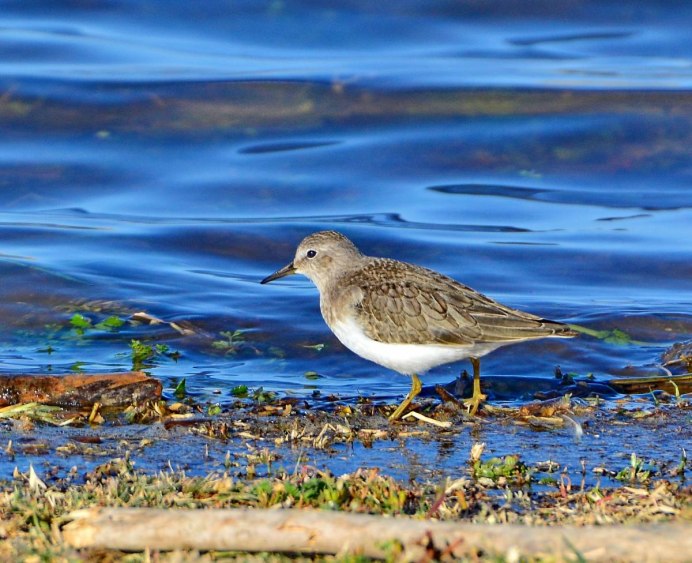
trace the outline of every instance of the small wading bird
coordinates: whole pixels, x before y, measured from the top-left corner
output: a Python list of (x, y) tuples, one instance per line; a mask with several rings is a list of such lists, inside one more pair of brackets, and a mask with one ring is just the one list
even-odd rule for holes
[(469, 358), (473, 367), (473, 395), (466, 403), (473, 416), (486, 396), (481, 393), (479, 358), (504, 345), (546, 337), (572, 337), (576, 335), (567, 325), (507, 307), (450, 278), (432, 270), (395, 260), (363, 255), (349, 239), (336, 231), (322, 231), (307, 236), (299, 245), (292, 262), (262, 280), (262, 284), (296, 273), (303, 274), (313, 282), (319, 291), (321, 313), (327, 324), (342, 344), (361, 357), (411, 377), (412, 387), (406, 398), (390, 416), (391, 420), (399, 419), (422, 388), (418, 375), (436, 366)]

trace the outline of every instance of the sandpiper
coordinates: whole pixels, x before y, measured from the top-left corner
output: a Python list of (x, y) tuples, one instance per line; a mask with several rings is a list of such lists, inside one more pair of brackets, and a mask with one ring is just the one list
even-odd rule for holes
[(481, 393), (479, 358), (504, 345), (546, 337), (572, 337), (577, 335), (566, 325), (507, 307), (441, 273), (419, 266), (391, 259), (365, 256), (346, 236), (334, 231), (322, 231), (306, 236), (299, 245), (293, 261), (260, 282), (264, 284), (291, 274), (303, 274), (313, 282), (319, 291), (321, 313), (327, 324), (342, 344), (361, 357), (411, 377), (412, 387), (406, 398), (390, 416), (391, 420), (399, 419), (422, 388), (419, 375), (436, 366), (469, 358), (473, 367), (473, 395), (466, 403), (473, 416), (486, 396)]

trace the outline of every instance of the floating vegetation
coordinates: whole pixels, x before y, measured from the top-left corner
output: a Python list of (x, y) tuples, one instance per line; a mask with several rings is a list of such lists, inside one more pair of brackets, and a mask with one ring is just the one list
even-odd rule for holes
[(610, 344), (621, 345), (647, 345), (646, 342), (635, 340), (627, 333), (620, 329), (604, 330), (597, 330), (578, 325), (569, 325), (571, 329), (603, 341)]
[(230, 392), (232, 396), (239, 398), (243, 398), (248, 397), (249, 392), (248, 390), (248, 386), (246, 385), (240, 385), (232, 387)]
[(213, 348), (222, 352), (227, 355), (235, 355), (246, 343), (245, 334), (248, 331), (238, 329), (233, 331), (224, 331), (220, 332), (221, 339), (215, 340), (211, 344)]
[(180, 400), (186, 397), (186, 379), (182, 378), (178, 383), (175, 388), (174, 391), (174, 396), (178, 399)]
[(175, 360), (179, 359), (180, 353), (176, 351), (171, 352), (169, 346), (165, 344), (156, 344), (152, 345), (133, 338), (130, 342), (132, 364), (132, 368), (135, 372), (146, 367), (152, 367), (155, 363), (156, 359), (166, 357)]
[(510, 483), (517, 485), (529, 484), (531, 477), (529, 469), (515, 454), (502, 457), (494, 457), (484, 461), (478, 460), (473, 463), (473, 475), (481, 484), (504, 486)]

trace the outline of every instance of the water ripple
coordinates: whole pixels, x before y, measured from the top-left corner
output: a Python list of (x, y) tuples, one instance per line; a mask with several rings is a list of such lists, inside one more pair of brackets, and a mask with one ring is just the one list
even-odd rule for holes
[(303, 150), (337, 145), (341, 141), (286, 141), (281, 142), (257, 144), (243, 147), (238, 150), (239, 154), (260, 154)]

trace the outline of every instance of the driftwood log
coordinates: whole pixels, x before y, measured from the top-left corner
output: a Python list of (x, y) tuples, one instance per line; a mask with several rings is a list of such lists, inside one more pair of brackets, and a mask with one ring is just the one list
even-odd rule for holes
[(17, 404), (38, 403), (69, 408), (81, 408), (91, 406), (97, 402), (106, 407), (126, 406), (146, 400), (160, 398), (162, 389), (161, 382), (139, 371), (101, 374), (33, 375), (22, 374), (14, 375), (0, 375), (0, 407)]
[(129, 508), (94, 508), (75, 511), (67, 517), (71, 520), (62, 529), (64, 541), (76, 548), (117, 549), (127, 551), (192, 549), (197, 551), (228, 550), (246, 552), (273, 552), (315, 554), (358, 554), (374, 558), (384, 558), (394, 545), (401, 546), (401, 560), (415, 560), (426, 557), (454, 559), (465, 556), (475, 557), (479, 555), (549, 557), (556, 560), (573, 560), (580, 556), (590, 562), (602, 561), (677, 562), (688, 561), (692, 550), (692, 527), (685, 523), (675, 524), (532, 527), (517, 525), (490, 525), (381, 517), (372, 515), (312, 510), (285, 509), (277, 510), (227, 509), (204, 510)]
[(604, 382), (620, 393), (631, 394), (649, 393), (657, 390), (664, 391), (672, 395), (681, 394), (686, 394), (692, 392), (692, 374), (685, 374), (672, 376), (635, 377), (613, 378)]

